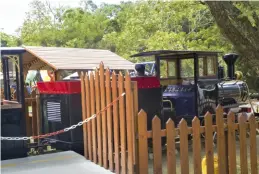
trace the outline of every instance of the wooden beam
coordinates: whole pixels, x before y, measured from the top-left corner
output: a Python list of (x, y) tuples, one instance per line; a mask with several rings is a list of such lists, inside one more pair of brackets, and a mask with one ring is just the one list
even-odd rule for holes
[(57, 70), (59, 71), (55, 71), (55, 81), (62, 80), (61, 71), (62, 70)]
[(24, 69), (27, 68), (25, 69), (30, 69), (31, 66), (39, 62), (39, 60), (40, 59), (36, 58), (35, 59), (30, 62), (30, 63), (23, 65)]
[[(46, 67), (50, 67), (46, 64), (45, 64), (39, 68), (38, 69), (38, 70), (42, 70)], [(48, 68), (51, 69), (54, 71), (52, 68)]]

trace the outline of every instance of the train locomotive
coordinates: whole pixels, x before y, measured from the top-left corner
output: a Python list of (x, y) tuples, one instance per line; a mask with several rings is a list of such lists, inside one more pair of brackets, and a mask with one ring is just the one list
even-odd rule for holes
[[(217, 105), (219, 104), (223, 106), (226, 115), (230, 109), (234, 112), (250, 112), (248, 108), (239, 109), (239, 106), (244, 104), (249, 98), (249, 90), (247, 84), (243, 81), (235, 73), (235, 63), (238, 58), (238, 55), (233, 53), (224, 55), (223, 58), (227, 66), (227, 76), (224, 78), (224, 68), (218, 65), (218, 60), (219, 52), (197, 51), (180, 51), (162, 50), (158, 51), (143, 52), (131, 56), (134, 57), (154, 57), (155, 61), (155, 72), (150, 72), (156, 76), (132, 77), (132, 81), (138, 81), (139, 93), (139, 109), (143, 109), (147, 112), (148, 118), (148, 129), (151, 129), (151, 120), (156, 115), (160, 117), (164, 129), (167, 121), (170, 117), (177, 125), (183, 117), (187, 122), (190, 126), (195, 115), (202, 121), (205, 114), (209, 112), (213, 115), (215, 115)], [(161, 77), (162, 62), (164, 67), (166, 67), (166, 75)], [(143, 85), (143, 82), (149, 78), (149, 84)]]

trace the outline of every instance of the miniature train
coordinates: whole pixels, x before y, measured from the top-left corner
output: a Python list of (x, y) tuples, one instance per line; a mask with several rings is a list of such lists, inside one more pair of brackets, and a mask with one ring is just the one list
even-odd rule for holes
[[(234, 54), (225, 55), (223, 58), (228, 66), (228, 77), (224, 79), (223, 69), (217, 66), (218, 52), (192, 51), (178, 51), (164, 50), (160, 51), (155, 51), (140, 53), (132, 56), (155, 56), (155, 63), (150, 70), (156, 73), (148, 73), (155, 76), (132, 77), (131, 81), (137, 81), (138, 89), (138, 100), (139, 110), (142, 109), (147, 113), (148, 119), (148, 123), (147, 127), (150, 131), (152, 119), (155, 115), (160, 117), (163, 129), (167, 121), (170, 117), (177, 125), (183, 117), (190, 124), (192, 119), (197, 116), (202, 120), (205, 113), (208, 112), (215, 113), (216, 106), (220, 104), (225, 107), (226, 111), (232, 108), (239, 106), (249, 98), (249, 92), (247, 84), (244, 81), (236, 79), (234, 75), (234, 64), (238, 56)], [(79, 79), (72, 81), (62, 81), (47, 83), (49, 82), (39, 82), (38, 85), (40, 91), (41, 109), (41, 125), (43, 134), (57, 131), (63, 128), (77, 123), (82, 120), (81, 96), (80, 83)], [(82, 127), (60, 135), (58, 135), (44, 140), (55, 146), (61, 150), (73, 150), (83, 155), (83, 142)], [(192, 75), (187, 75), (182, 72), (185, 59), (193, 61), (194, 68)], [(160, 61), (165, 59), (168, 69), (166, 78), (161, 78), (160, 73)], [(9, 136), (25, 136), (25, 126), (18, 125), (17, 128), (24, 131), (20, 134), (17, 133)], [(20, 115), (16, 114), (21, 120), (19, 123), (24, 123), (24, 113), (20, 111)], [(23, 145), (18, 145), (22, 150), (22, 157), (28, 149)], [(203, 62), (203, 74), (200, 74), (199, 67), (199, 62)], [(22, 87), (20, 93), (19, 101), (24, 96)], [(21, 71), (20, 76), (23, 80), (23, 72)], [(21, 109), (25, 108), (23, 100)], [(245, 108), (240, 111), (249, 111)], [(47, 86), (55, 84), (55, 91), (53, 86)], [(2, 136), (6, 136), (9, 134), (3, 134), (2, 130)]]
[[(159, 66), (156, 66), (156, 72), (150, 72), (150, 74), (156, 74), (156, 78), (160, 82), (161, 86), (157, 86), (157, 90), (163, 92), (155, 98), (153, 100), (160, 101), (160, 105), (153, 106), (148, 103), (142, 103), (148, 101), (152, 103), (152, 97), (147, 100), (139, 99), (139, 109), (144, 108), (152, 108), (152, 112), (148, 113), (148, 114), (151, 119), (155, 115), (160, 115), (162, 120), (164, 120), (163, 126), (168, 118), (174, 119), (176, 126), (183, 117), (190, 125), (193, 118), (197, 116), (202, 120), (205, 114), (208, 112), (215, 114), (216, 107), (218, 104), (222, 105), (226, 114), (230, 110), (237, 112), (251, 112), (251, 107), (242, 107), (242, 109), (238, 106), (244, 105), (247, 100), (249, 100), (249, 91), (247, 83), (236, 77), (235, 72), (235, 62), (238, 58), (238, 54), (227, 54), (223, 56), (223, 59), (227, 65), (228, 69), (227, 77), (224, 77), (224, 69), (218, 65), (217, 61), (218, 59), (218, 52), (184, 51), (152, 51), (150, 52), (146, 52), (133, 55), (133, 57), (138, 57), (155, 56), (155, 64), (159, 65), (161, 60), (166, 60), (167, 64), (167, 68), (169, 63), (174, 62), (176, 66), (174, 70), (167, 69), (167, 73), (173, 71), (175, 72), (175, 76), (170, 78), (161, 78)], [(187, 59), (194, 60), (194, 72), (192, 77), (181, 77), (181, 61)], [(198, 72), (199, 68), (199, 60), (208, 62), (208, 57), (211, 57), (211, 68), (214, 69), (214, 73), (205, 75), (201, 77)], [(142, 91), (146, 93), (146, 97), (153, 94), (154, 92), (147, 93), (148, 90)], [(151, 78), (149, 75), (144, 77), (135, 77), (135, 79), (140, 78)], [(151, 124), (147, 127), (151, 128)]]

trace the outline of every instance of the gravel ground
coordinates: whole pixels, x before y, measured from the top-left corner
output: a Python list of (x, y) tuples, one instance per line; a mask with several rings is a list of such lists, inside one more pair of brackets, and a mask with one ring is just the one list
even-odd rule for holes
[[(236, 151), (237, 157), (236, 155), (237, 163), (237, 173), (240, 173), (240, 150), (239, 141), (237, 138), (236, 145)], [(190, 142), (189, 145), (189, 168), (190, 174), (193, 173), (193, 155), (192, 146)], [(163, 162), (163, 173), (167, 173), (167, 164), (166, 153), (166, 149), (165, 151), (164, 149), (162, 158)], [(176, 165), (177, 169), (177, 173), (180, 173), (181, 169), (180, 162), (180, 156), (179, 152), (176, 152), (177, 163)], [(247, 139), (247, 149), (248, 157), (247, 155), (248, 162), (248, 166), (249, 172), (247, 173), (251, 173), (250, 170), (250, 156), (249, 139)], [(152, 154), (150, 154), (149, 163), (149, 173), (153, 173), (153, 160), (151, 160), (152, 156)], [(257, 137), (257, 165), (259, 166), (259, 134)], [(202, 159), (205, 155), (205, 147), (203, 142), (202, 147), (202, 151), (201, 153)], [(217, 152), (217, 148), (218, 147), (214, 146), (214, 154), (218, 153)], [(258, 168), (258, 174), (259, 172), (259, 167)], [(180, 148), (177, 149), (180, 150)]]

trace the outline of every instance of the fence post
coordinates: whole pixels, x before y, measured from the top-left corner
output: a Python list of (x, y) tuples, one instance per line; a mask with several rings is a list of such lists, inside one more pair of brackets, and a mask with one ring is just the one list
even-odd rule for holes
[[(97, 159), (100, 166), (102, 166), (103, 165), (102, 160), (103, 160), (102, 145), (102, 127), (101, 123), (102, 119), (101, 115), (99, 115), (96, 117), (97, 129), (97, 155), (98, 153), (97, 157), (98, 157)], [(99, 74), (99, 70), (95, 70), (95, 84), (94, 82), (95, 88), (95, 96), (96, 100), (95, 101), (96, 109), (95, 113), (99, 113), (101, 109), (100, 92), (100, 87)]]
[(174, 123), (171, 119), (171, 118), (167, 121), (166, 126), (166, 130), (167, 146), (167, 173), (176, 173), (176, 163), (175, 146), (175, 127)]
[(31, 123), (29, 115), (29, 107), (28, 109), (30, 102), (30, 100), (26, 100), (25, 98), (25, 112), (24, 117), (25, 115), (26, 128), (26, 132), (27, 136), (31, 136), (32, 134), (31, 135), (31, 130), (32, 126), (31, 128)]
[[(126, 168), (127, 170), (126, 150), (126, 125), (125, 108), (125, 98), (123, 97), (122, 96), (119, 100), (119, 112), (120, 118), (119, 116), (120, 126), (120, 134), (121, 152), (121, 172), (122, 174), (126, 174), (127, 173)], [(123, 93), (124, 93), (124, 77), (120, 71), (120, 73), (118, 79), (119, 91), (119, 95)]]
[(139, 166), (138, 159), (139, 161), (138, 156), (138, 142), (136, 136), (138, 132), (138, 108), (139, 110), (138, 105), (138, 91), (137, 82), (132, 82), (133, 86), (133, 115), (134, 131), (133, 137), (134, 143), (134, 148), (133, 146), (134, 152), (133, 156), (135, 167), (135, 173), (139, 174), (138, 168), (139, 170), (138, 164)]
[[(97, 163), (97, 144), (96, 137), (97, 139), (96, 128), (96, 119), (92, 119), (94, 120), (91, 120), (92, 126), (92, 137), (93, 153), (93, 159), (94, 163)], [(95, 106), (95, 93), (94, 80), (94, 76), (92, 71), (90, 74), (90, 90), (91, 106), (91, 115), (95, 114), (96, 111)]]
[[(120, 160), (119, 143), (119, 125), (118, 108), (118, 102), (115, 102), (113, 106), (113, 121), (114, 129), (113, 127), (114, 145), (114, 149), (115, 157), (114, 155), (115, 168), (115, 172), (119, 174), (120, 172)], [(113, 72), (112, 75), (112, 100), (115, 100), (118, 96), (117, 79), (115, 72)]]
[(36, 96), (35, 96), (32, 101), (32, 122), (33, 132), (33, 136), (36, 136), (38, 131), (37, 122), (38, 122), (37, 119), (37, 109)]
[(193, 160), (194, 170), (194, 174), (201, 174), (202, 170), (201, 172), (201, 153), (200, 155), (201, 149), (200, 132), (200, 121), (198, 117), (195, 117), (192, 122), (193, 139)]
[[(84, 81), (85, 77), (83, 72), (81, 72), (81, 77), (80, 75), (81, 83), (81, 93), (82, 109), (82, 120), (85, 120), (86, 118), (86, 92), (85, 85)], [(87, 124), (84, 124), (83, 127), (83, 134), (84, 150), (84, 155), (86, 159), (88, 155), (87, 150)]]
[[(89, 76), (87, 72), (86, 72), (84, 80), (85, 85), (86, 101), (86, 116), (88, 119), (91, 115), (91, 102), (90, 89), (90, 85)], [(92, 137), (92, 124), (90, 121), (88, 125), (87, 123), (87, 136), (88, 150), (89, 160), (93, 161), (93, 154)]]
[(251, 169), (251, 174), (257, 174), (257, 148), (258, 146), (256, 140), (256, 128), (257, 124), (256, 123), (255, 117), (253, 114), (249, 119), (250, 136), (250, 153)]
[(235, 129), (234, 125), (235, 127), (234, 119), (235, 121), (235, 116), (233, 112), (230, 112), (228, 115), (228, 146), (228, 151), (229, 169), (229, 173), (232, 174), (236, 174), (236, 145)]
[[(111, 108), (110, 106), (107, 110), (107, 124), (108, 142), (108, 154), (109, 166), (109, 170), (112, 171), (114, 170), (113, 153), (113, 143), (112, 128), (113, 130), (112, 123), (112, 117)], [(106, 69), (106, 102), (107, 104), (111, 103), (111, 91), (110, 74), (110, 70), (108, 69)]]
[(226, 174), (228, 173), (228, 156), (227, 151), (228, 153), (228, 147), (227, 143), (228, 143), (227, 135), (227, 131), (225, 131), (224, 124), (223, 114), (223, 110), (222, 106), (218, 105), (217, 109), (216, 110), (216, 116), (217, 134), (217, 143), (218, 149), (217, 147), (218, 153), (219, 169), (219, 173)]
[(38, 90), (37, 89), (36, 96), (36, 103), (37, 111), (36, 109), (37, 123), (37, 127), (38, 127), (37, 131), (37, 135), (40, 135), (41, 133), (41, 110), (40, 99), (40, 95)]
[(245, 113), (238, 115), (239, 129), (239, 135), (240, 135), (239, 139), (240, 143), (240, 161), (241, 173), (243, 174), (248, 173), (248, 169), (247, 154), (246, 131), (246, 115), (243, 114)]
[(132, 89), (131, 80), (128, 72), (127, 71), (125, 78), (126, 100), (126, 112), (127, 132), (128, 156), (128, 170), (129, 174), (131, 174), (134, 172), (133, 165), (133, 132), (134, 134), (133, 127), (133, 116), (134, 116), (133, 112)]
[(138, 115), (138, 146), (139, 152), (138, 157), (139, 163), (138, 168), (139, 166), (139, 174), (148, 174), (148, 150), (147, 133), (147, 114), (142, 110), (141, 110)]
[(186, 174), (189, 173), (189, 160), (188, 143), (188, 131), (187, 122), (183, 119), (182, 119), (179, 124), (180, 132), (180, 158), (181, 168), (181, 172), (182, 174)]
[(162, 173), (162, 157), (161, 140), (161, 121), (156, 115), (152, 120), (152, 132), (153, 146), (154, 162), (154, 166), (153, 168), (154, 174), (158, 174)]
[[(104, 113), (101, 113), (102, 121), (102, 137), (103, 145), (102, 143), (103, 153), (103, 162), (104, 168), (108, 169), (108, 164), (107, 141), (107, 121), (106, 112), (102, 112)], [(101, 108), (105, 108), (106, 104), (105, 86), (104, 68), (104, 66), (102, 62), (101, 61), (100, 68), (100, 80), (101, 98)]]
[(213, 139), (212, 122), (212, 116), (208, 111), (204, 118), (205, 120), (205, 144), (206, 156), (207, 172), (208, 174), (213, 173), (214, 173), (214, 161), (213, 144)]
[(37, 107), (36, 102), (36, 92), (34, 89), (30, 95), (31, 105), (32, 112), (31, 115), (31, 121), (32, 135), (35, 136), (36, 136), (38, 131), (37, 128), (37, 114), (36, 116), (37, 112), (36, 107)]

